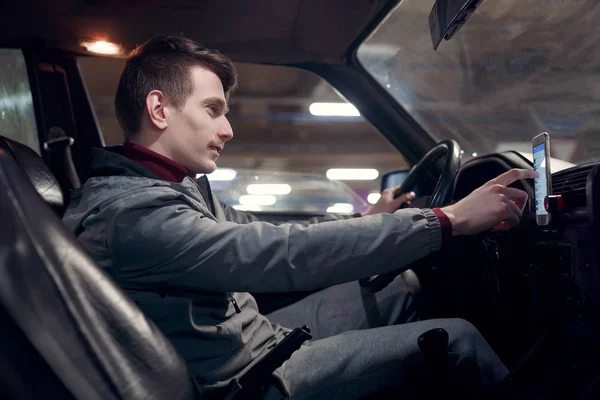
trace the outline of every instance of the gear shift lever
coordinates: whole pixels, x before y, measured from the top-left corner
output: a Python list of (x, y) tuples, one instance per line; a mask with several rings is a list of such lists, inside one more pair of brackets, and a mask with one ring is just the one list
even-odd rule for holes
[(425, 359), (431, 367), (435, 381), (433, 385), (428, 385), (431, 390), (431, 398), (440, 398), (446, 388), (448, 373), (446, 369), (448, 350), (449, 334), (444, 328), (437, 328), (428, 331), (420, 335), (418, 339), (418, 346)]
[(446, 330), (442, 328), (437, 328), (428, 331), (420, 335), (418, 339), (418, 345), (420, 350), (425, 357), (427, 359), (431, 362), (436, 364), (445, 363), (447, 355), (448, 349), (449, 336)]

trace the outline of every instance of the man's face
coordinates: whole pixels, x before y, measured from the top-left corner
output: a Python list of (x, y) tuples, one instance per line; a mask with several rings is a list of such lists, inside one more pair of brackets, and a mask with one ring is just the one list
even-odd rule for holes
[(165, 106), (165, 113), (169, 127), (162, 133), (168, 135), (168, 145), (171, 158), (196, 173), (211, 173), (217, 168), (216, 161), (226, 142), (233, 138), (233, 134), (231, 126), (225, 115), (228, 110), (222, 84), (217, 75), (203, 67), (195, 67), (190, 71), (194, 88), (192, 93), (183, 107), (179, 110), (172, 106)]

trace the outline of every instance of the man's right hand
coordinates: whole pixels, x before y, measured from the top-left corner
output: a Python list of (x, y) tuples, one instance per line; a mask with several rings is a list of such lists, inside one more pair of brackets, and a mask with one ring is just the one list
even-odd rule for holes
[(539, 174), (533, 171), (522, 169), (512, 169), (481, 186), (459, 202), (441, 209), (451, 221), (453, 229), (453, 235), (470, 235), (477, 234), (490, 229), (500, 224), (507, 230), (519, 225), (521, 216), (529, 196), (522, 190), (506, 187), (517, 180), (537, 178)]

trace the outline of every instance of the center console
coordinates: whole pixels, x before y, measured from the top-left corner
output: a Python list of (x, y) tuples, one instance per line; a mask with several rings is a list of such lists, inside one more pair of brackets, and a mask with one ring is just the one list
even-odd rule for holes
[[(513, 235), (506, 235), (500, 243), (501, 259), (498, 309), (506, 311), (495, 327), (499, 335), (490, 330), (490, 335), (496, 338), (495, 347), (503, 356), (517, 380), (530, 386), (540, 384), (554, 395), (543, 398), (598, 398), (588, 394), (600, 388), (598, 378), (600, 374), (597, 361), (600, 354), (600, 164), (586, 164), (552, 174), (552, 195), (557, 197), (547, 205), (551, 215), (551, 223), (545, 226), (537, 225), (533, 211), (526, 218), (525, 227)], [(507, 343), (506, 338), (513, 334), (513, 339)]]
[[(520, 227), (508, 231), (492, 231), (477, 237), (453, 237), (453, 245), (439, 256), (428, 295), (436, 297), (432, 317), (461, 316), (474, 324), (509, 368), (525, 383), (544, 382), (545, 387), (551, 388), (558, 398), (575, 398), (600, 377), (600, 373), (597, 361), (600, 356), (600, 162), (573, 167), (551, 174), (552, 201), (547, 202), (551, 217), (548, 225), (538, 225), (533, 204), (525, 210)], [(479, 157), (466, 163), (461, 169), (455, 189), (455, 201), (464, 198), (479, 186), (512, 168), (531, 168), (531, 163), (521, 159), (516, 153), (508, 152)], [(532, 181), (515, 182), (512, 186), (527, 192), (530, 198), (534, 198)], [(573, 388), (582, 389), (577, 394)], [(425, 281), (424, 291), (429, 287)]]
[(530, 250), (521, 253), (526, 259), (521, 263), (530, 282), (535, 311), (538, 318), (566, 319), (579, 320), (598, 328), (600, 333), (600, 265), (599, 261), (600, 247), (599, 223), (594, 216), (599, 216), (600, 200), (600, 164), (586, 164), (552, 174), (552, 194), (555, 201), (546, 204), (552, 215), (551, 225), (543, 226), (532, 225), (528, 231)]

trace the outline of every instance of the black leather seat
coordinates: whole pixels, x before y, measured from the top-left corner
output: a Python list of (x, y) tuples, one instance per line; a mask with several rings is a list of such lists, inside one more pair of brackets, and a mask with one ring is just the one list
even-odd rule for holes
[(2, 136), (0, 136), (0, 148), (6, 151), (16, 161), (26, 174), (34, 188), (59, 216), (62, 216), (66, 208), (65, 196), (58, 182), (55, 177), (46, 166), (40, 156), (27, 146)]
[[(184, 362), (161, 332), (88, 256), (30, 184), (30, 179), (44, 198), (58, 210), (63, 208), (61, 192), (43, 162), (9, 141), (4, 140), (1, 147), (9, 146), (8, 152), (0, 149), (0, 267), (0, 387), (0, 392), (11, 398), (34, 399), (166, 399), (170, 400), (203, 398)], [(26, 167), (27, 177), (17, 163), (38, 163), (34, 168)]]

